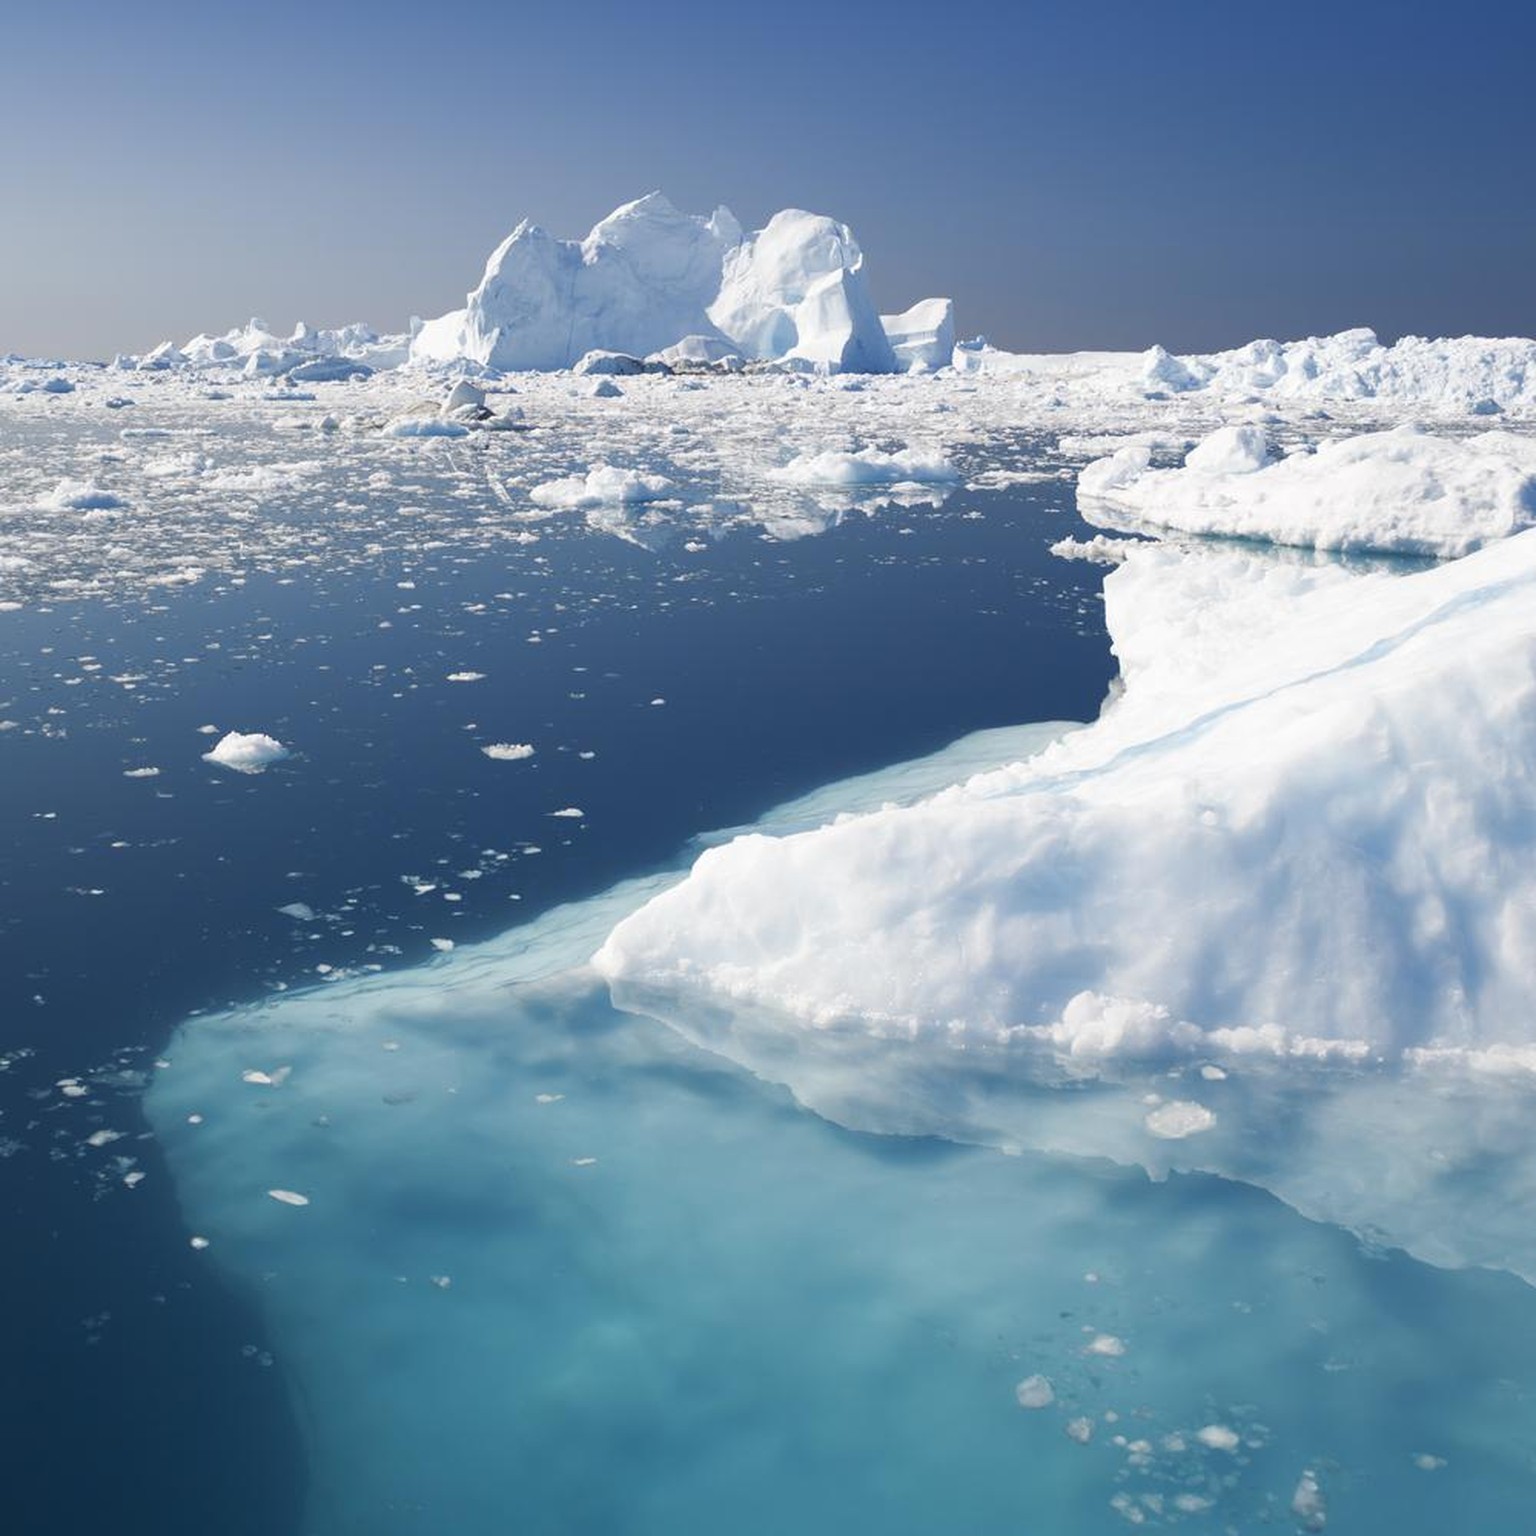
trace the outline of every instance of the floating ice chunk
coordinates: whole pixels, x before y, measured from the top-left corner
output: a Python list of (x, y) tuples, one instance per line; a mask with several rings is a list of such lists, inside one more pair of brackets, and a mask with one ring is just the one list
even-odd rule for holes
[(1308, 1468), (1301, 1474), (1291, 1500), (1291, 1509), (1301, 1523), (1302, 1529), (1307, 1532), (1320, 1532), (1326, 1527), (1327, 1519), (1326, 1501), (1314, 1472)]
[(1114, 1334), (1100, 1333), (1094, 1336), (1085, 1348), (1085, 1353), (1101, 1357), (1116, 1358), (1123, 1356), (1127, 1350), (1123, 1340)]
[(943, 483), (956, 481), (960, 478), (957, 470), (939, 449), (904, 449), (889, 453), (873, 447), (857, 451), (829, 450), (814, 454), (802, 454), (780, 468), (771, 471), (771, 478), (788, 485), (810, 487), (821, 486), (885, 485), (903, 483)]
[(899, 315), (882, 315), (880, 319), (899, 368), (905, 371), (936, 370), (950, 364), (955, 346), (955, 334), (952, 302), (946, 298), (921, 300)]
[(307, 922), (313, 921), (316, 915), (314, 909), (304, 902), (295, 902), (281, 906), (276, 909), (280, 914), (285, 915), (297, 921)]
[(122, 775), (127, 778), (136, 779), (152, 778), (160, 775), (161, 769), (156, 766), (145, 766), (137, 768), (124, 770)]
[(481, 748), (482, 753), (489, 758), (498, 761), (518, 761), (525, 760), (535, 755), (535, 748), (530, 744), (502, 742), (485, 744)]
[(612, 398), (620, 398), (624, 397), (624, 391), (610, 378), (605, 377), (597, 379), (591, 386), (588, 394), (593, 398), (605, 399)]
[(1054, 1388), (1049, 1378), (1040, 1374), (1033, 1374), (1020, 1381), (1015, 1388), (1016, 1401), (1021, 1408), (1032, 1410), (1044, 1409), (1052, 1405), (1056, 1399)]
[(552, 818), (577, 819), (584, 817), (585, 813), (580, 807), (568, 806), (548, 813)]
[(441, 953), (452, 952), (456, 945), (452, 939), (438, 937), (430, 940), (432, 948)]
[(461, 410), (475, 411), (485, 407), (486, 397), (484, 389), (467, 380), (459, 380), (454, 385), (442, 403), (441, 414), (448, 415)]
[(85, 1141), (87, 1145), (93, 1148), (102, 1148), (122, 1138), (124, 1133), (108, 1129), (101, 1129), (86, 1137)]
[(1412, 1460), (1416, 1469), (1428, 1472), (1443, 1469), (1448, 1463), (1446, 1458), (1428, 1453), (1420, 1452), (1414, 1454)]
[(1097, 535), (1087, 541), (1068, 536), (1049, 545), (1049, 553), (1063, 559), (1076, 560), (1113, 566), (1123, 562), (1135, 546), (1131, 540)]
[(304, 1207), (310, 1204), (310, 1198), (296, 1191), (280, 1188), (274, 1188), (267, 1191), (268, 1196), (276, 1202), (295, 1207)]
[(1146, 1129), (1155, 1137), (1172, 1140), (1182, 1139), (1210, 1130), (1216, 1123), (1217, 1116), (1208, 1108), (1193, 1101), (1171, 1101), (1152, 1110), (1145, 1118)]
[(249, 774), (259, 773), (272, 764), (288, 758), (291, 754), (288, 748), (268, 734), (229, 732), (220, 739), (211, 751), (203, 755), (203, 760), (218, 766)]
[(446, 680), (455, 683), (471, 683), (485, 680), (486, 674), (476, 671), (464, 670), (447, 674)]
[(1536, 524), (1536, 440), (1497, 430), (1462, 439), (1432, 436), (1410, 427), (1323, 442), (1314, 454), (1298, 453), (1270, 462), (1262, 428), (1232, 425), (1215, 431), (1190, 452), (1182, 469), (1151, 469), (1145, 449), (1131, 447), (1085, 467), (1079, 479), (1079, 506), (1090, 521), (1123, 521), (1192, 533), (1227, 535), (1328, 550), (1373, 551), (1455, 557)]
[(1079, 1416), (1068, 1420), (1064, 1427), (1064, 1431), (1068, 1438), (1079, 1444), (1085, 1445), (1089, 1443), (1093, 1437), (1094, 1427), (1093, 1420), (1085, 1416)]
[(573, 476), (537, 485), (529, 494), (534, 505), (555, 509), (582, 509), (617, 504), (645, 503), (665, 499), (675, 492), (673, 482), (663, 476), (598, 463), (583, 476)]
[(1269, 442), (1262, 427), (1251, 425), (1234, 425), (1217, 429), (1201, 440), (1187, 453), (1184, 468), (1208, 475), (1238, 475), (1252, 473), (1264, 467), (1272, 458)]
[(462, 423), (431, 416), (406, 414), (393, 418), (380, 429), (382, 436), (393, 438), (457, 438), (467, 436), (470, 429)]
[(1228, 1425), (1217, 1423), (1210, 1423), (1197, 1430), (1194, 1437), (1199, 1443), (1209, 1449), (1235, 1454), (1241, 1445), (1241, 1436)]
[(123, 498), (103, 488), (93, 481), (62, 479), (38, 504), (40, 509), (50, 511), (105, 511), (125, 508), (128, 504)]

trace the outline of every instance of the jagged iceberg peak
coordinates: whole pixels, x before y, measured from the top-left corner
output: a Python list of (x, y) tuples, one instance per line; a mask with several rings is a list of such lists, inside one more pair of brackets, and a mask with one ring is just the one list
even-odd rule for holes
[(412, 345), (415, 360), (469, 360), (506, 371), (565, 369), (592, 350), (644, 357), (665, 352), (707, 357), (734, 353), (746, 359), (795, 361), (833, 371), (889, 372), (904, 364), (940, 365), (942, 338), (922, 356), (894, 350), (864, 281), (864, 257), (849, 227), (822, 215), (787, 209), (749, 236), (724, 205), (707, 217), (681, 213), (661, 192), (653, 192), (608, 214), (582, 241), (560, 239), (525, 220), (492, 253), (479, 286), (468, 295), (465, 308), (422, 325)]

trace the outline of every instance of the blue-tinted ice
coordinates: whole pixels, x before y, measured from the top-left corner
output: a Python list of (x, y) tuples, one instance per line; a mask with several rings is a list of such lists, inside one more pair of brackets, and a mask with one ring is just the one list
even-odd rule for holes
[[(652, 1020), (616, 1013), (583, 961), (656, 882), (638, 882), (417, 970), (337, 984), (183, 1027), (148, 1102), (207, 1261), (258, 1297), (310, 1442), (314, 1536), (526, 1532), (1090, 1532), (1146, 1523), (1204, 1531), (1331, 1528), (1356, 1532), (1514, 1528), (1530, 1490), (1536, 1308), (1530, 1289), (1506, 1275), (1436, 1270), (1300, 1218), (1266, 1193), (1204, 1176), (1148, 1177), (1107, 1163), (848, 1132)], [(896, 797), (925, 787), (921, 770), (886, 787)]]

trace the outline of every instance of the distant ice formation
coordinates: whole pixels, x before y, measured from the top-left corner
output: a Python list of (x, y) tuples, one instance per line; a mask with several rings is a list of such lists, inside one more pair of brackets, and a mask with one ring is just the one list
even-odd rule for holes
[(847, 226), (825, 216), (794, 210), (780, 212), (761, 230), (748, 235), (723, 206), (707, 218), (680, 213), (661, 193), (652, 193), (609, 214), (581, 241), (560, 239), (525, 220), (492, 254), (464, 308), (423, 324), (410, 345), (413, 360), (467, 360), (502, 371), (569, 369), (596, 352), (641, 359), (656, 354), (711, 363), (732, 354), (744, 359), (790, 362), (831, 371), (885, 373), (912, 366), (935, 367), (947, 362), (954, 335), (948, 300), (928, 300), (893, 320), (894, 344), (868, 293), (862, 252)]

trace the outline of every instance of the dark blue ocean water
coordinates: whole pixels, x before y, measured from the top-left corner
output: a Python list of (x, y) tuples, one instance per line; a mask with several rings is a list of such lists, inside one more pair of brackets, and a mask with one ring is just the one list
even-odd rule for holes
[[(171, 1030), (185, 1015), (318, 980), (318, 968), (404, 967), (432, 956), (431, 938), (473, 939), (672, 859), (692, 834), (743, 821), (812, 786), (931, 750), (970, 730), (1026, 720), (1092, 717), (1112, 676), (1093, 569), (1045, 553), (1076, 521), (1049, 490), (957, 494), (943, 506), (888, 510), (788, 544), (739, 529), (704, 548), (645, 548), (580, 526), (547, 526), (539, 544), (490, 555), (398, 543), (321, 570), (299, 567), (0, 615), (0, 780), (5, 828), (0, 870), (0, 1142), (6, 1262), (0, 1268), (0, 1352), (8, 1384), (0, 1414), (0, 1527), (8, 1532), (277, 1533), (297, 1529), (306, 1473), (290, 1402), (249, 1298), (216, 1282), (190, 1251), (173, 1189), (136, 1098)], [(207, 726), (277, 735), (296, 755), (257, 777), (205, 765)], [(494, 762), (479, 747), (504, 740), (536, 745), (528, 762)], [(318, 915), (306, 922), (277, 910), (300, 903)]]

